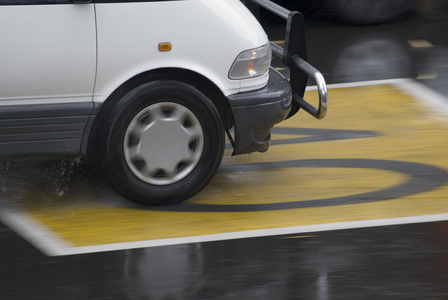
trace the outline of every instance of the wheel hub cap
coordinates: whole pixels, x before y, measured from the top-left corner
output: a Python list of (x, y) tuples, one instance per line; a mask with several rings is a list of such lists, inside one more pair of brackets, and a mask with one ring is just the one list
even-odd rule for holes
[(148, 183), (159, 185), (172, 184), (186, 177), (194, 168), (197, 164), (202, 154), (204, 141), (202, 127), (199, 121), (192, 111), (177, 103), (165, 102), (152, 105), (144, 109), (132, 119), (125, 134), (124, 145), (124, 149), (125, 159), (131, 171), (139, 178)]

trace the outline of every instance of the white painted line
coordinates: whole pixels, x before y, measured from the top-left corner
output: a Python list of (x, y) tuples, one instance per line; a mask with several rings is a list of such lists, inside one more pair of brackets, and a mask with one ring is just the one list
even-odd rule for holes
[(411, 48), (419, 49), (423, 49), (432, 48), (435, 46), (432, 43), (424, 39), (419, 39), (421, 40), (408, 40), (408, 43)]
[[(130, 249), (206, 242), (225, 240), (304, 233), (361, 228), (431, 222), (448, 221), (448, 213), (408, 217), (346, 222), (279, 228), (245, 231), (187, 237), (151, 240), (80, 247), (75, 247), (58, 236), (52, 231), (33, 219), (24, 212), (2, 209), (0, 213), (0, 221), (22, 236), (48, 256), (56, 256), (71, 255)], [(369, 86), (385, 84), (393, 85), (402, 92), (407, 94), (431, 107), (444, 116), (448, 116), (448, 98), (411, 79), (392, 79), (388, 80), (382, 80), (328, 85), (328, 89)], [(316, 87), (307, 87), (307, 90), (316, 90)]]
[[(335, 84), (326, 85), (328, 89), (336, 89), (358, 87), (381, 85), (392, 85), (398, 89), (401, 92), (409, 96), (430, 108), (441, 117), (445, 118), (448, 117), (448, 97), (447, 97), (440, 93), (415, 80), (407, 78), (400, 78), (396, 79), (391, 79), (367, 81), (356, 82)], [(317, 90), (317, 86), (309, 86), (305, 89), (308, 91)], [(331, 106), (331, 97), (329, 100)]]
[[(357, 87), (371, 86), (380, 85), (396, 85), (401, 83), (404, 81), (413, 81), (412, 79), (402, 78), (398, 78), (396, 79), (392, 79), (376, 80), (366, 81), (352, 82), (346, 83), (328, 84), (326, 88), (331, 89), (348, 88)], [(316, 90), (318, 86), (307, 86), (306, 90)]]
[(46, 255), (51, 256), (66, 255), (59, 249), (69, 249), (73, 247), (71, 245), (56, 235), (53, 231), (36, 221), (25, 213), (7, 209), (1, 209), (0, 214), (0, 221), (22, 237), (31, 243)]
[(421, 83), (417, 81), (409, 79), (402, 79), (394, 85), (402, 92), (410, 96), (419, 101), (428, 107), (436, 111), (439, 115), (444, 117), (448, 117), (448, 98), (432, 89)]
[[(102, 252), (154, 247), (207, 242), (248, 238), (285, 235), (339, 230), (363, 228), (420, 223), (442, 221), (448, 221), (448, 213), (443, 214), (427, 215), (420, 216), (395, 218), (358, 221), (334, 223), (292, 227), (276, 228), (257, 230), (234, 232), (176, 238), (162, 239), (100, 245), (80, 247), (71, 247), (66, 243), (55, 242), (53, 238), (47, 241), (48, 235), (28, 235), (27, 238), (31, 238), (33, 243), (46, 254), (50, 256), (58, 256), (73, 255)], [(21, 214), (18, 219), (23, 218)], [(23, 229), (28, 230), (22, 226)]]

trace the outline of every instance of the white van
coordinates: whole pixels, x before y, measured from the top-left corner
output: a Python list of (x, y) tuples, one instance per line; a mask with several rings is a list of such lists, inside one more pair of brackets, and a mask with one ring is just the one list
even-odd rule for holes
[[(327, 102), (325, 82), (319, 72), (305, 62), (302, 19), (300, 14), (288, 11), (266, 0), (245, 1), (247, 5), (261, 5), (287, 18), (289, 26), (285, 50), (271, 44), (261, 26), (243, 3), (238, 0), (170, 0), (161, 1), (53, 0), (0, 0), (0, 155), (17, 155), (44, 154), (94, 157), (114, 187), (128, 199), (144, 204), (164, 204), (182, 201), (199, 192), (213, 177), (222, 159), (227, 132), (234, 148), (233, 155), (268, 150), (270, 138), (270, 128), (295, 112), (299, 106), (321, 119), (325, 114)], [(307, 78), (302, 69), (316, 78), (320, 94), (319, 110), (302, 100)], [(284, 62), (291, 67), (291, 82), (270, 66), (272, 46), (275, 54), (284, 55)]]

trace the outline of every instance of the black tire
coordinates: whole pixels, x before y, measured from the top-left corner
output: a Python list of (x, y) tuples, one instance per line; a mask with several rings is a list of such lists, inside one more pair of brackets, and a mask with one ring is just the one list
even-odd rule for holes
[(141, 204), (150, 205), (171, 204), (188, 199), (204, 188), (215, 174), (221, 162), (225, 144), (224, 129), (218, 112), (209, 98), (195, 88), (187, 84), (170, 80), (159, 80), (144, 84), (134, 89), (121, 98), (111, 112), (108, 123), (109, 131), (105, 147), (106, 165), (111, 183), (124, 197)]

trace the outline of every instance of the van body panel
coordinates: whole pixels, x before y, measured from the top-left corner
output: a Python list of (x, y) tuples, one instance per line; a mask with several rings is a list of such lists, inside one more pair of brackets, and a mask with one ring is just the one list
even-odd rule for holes
[(66, 1), (54, 1), (55, 5), (44, 5), (39, 1), (2, 1), (0, 5), (0, 38), (1, 42), (0, 59), (0, 154), (7, 155), (34, 153), (78, 155), (88, 120), (93, 110), (93, 93), (96, 69), (96, 37), (94, 4), (76, 6)]
[[(268, 43), (267, 37), (260, 25), (241, 2), (237, 0), (191, 0), (183, 1), (137, 2), (124, 5), (100, 3), (96, 5), (98, 33), (98, 67), (94, 101), (101, 102), (124, 82), (141, 73), (161, 68), (177, 68), (193, 71), (209, 79), (226, 95), (237, 93), (243, 90), (262, 88), (267, 83), (268, 75), (248, 80), (232, 80), (228, 78), (228, 73), (236, 57), (243, 51), (259, 47)], [(158, 43), (172, 43), (172, 50), (164, 52), (158, 51)], [(116, 20), (127, 20), (122, 22)]]

